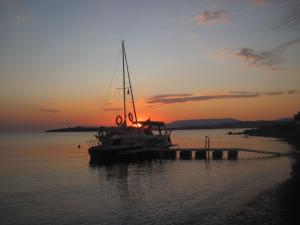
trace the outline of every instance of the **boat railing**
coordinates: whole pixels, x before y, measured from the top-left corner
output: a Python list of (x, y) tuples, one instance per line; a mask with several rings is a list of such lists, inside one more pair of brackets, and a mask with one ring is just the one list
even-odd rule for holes
[(95, 139), (92, 139), (88, 141), (87, 142), (90, 148), (91, 147), (95, 147), (100, 145), (100, 144), (99, 140)]
[(165, 136), (170, 136), (172, 131), (173, 130), (171, 130), (167, 128), (166, 127), (163, 133), (162, 131), (162, 135)]

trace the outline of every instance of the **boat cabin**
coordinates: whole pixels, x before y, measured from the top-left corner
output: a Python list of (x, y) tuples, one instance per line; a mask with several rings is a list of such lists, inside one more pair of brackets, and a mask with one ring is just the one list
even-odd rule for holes
[(158, 132), (158, 135), (165, 135), (171, 132), (166, 128), (164, 122), (158, 121), (153, 121), (147, 120), (145, 121), (140, 121), (133, 123), (136, 124), (142, 128), (144, 130), (145, 134), (149, 135), (153, 135), (153, 134)]

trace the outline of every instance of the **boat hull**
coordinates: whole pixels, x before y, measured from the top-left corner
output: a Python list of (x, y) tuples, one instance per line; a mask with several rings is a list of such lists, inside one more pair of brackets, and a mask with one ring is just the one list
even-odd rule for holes
[(119, 161), (140, 161), (144, 160), (161, 159), (175, 159), (176, 157), (176, 151), (172, 150), (168, 148), (150, 148), (146, 149), (141, 147), (116, 149), (101, 149), (101, 147), (93, 147), (89, 149), (90, 159), (90, 163), (109, 163)]

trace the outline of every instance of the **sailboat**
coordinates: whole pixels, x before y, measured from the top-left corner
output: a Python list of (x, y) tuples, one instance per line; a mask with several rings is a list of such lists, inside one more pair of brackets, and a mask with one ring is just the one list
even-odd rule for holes
[[(100, 127), (97, 135), (95, 135), (97, 140), (96, 145), (89, 148), (89, 153), (92, 161), (107, 159), (114, 159), (131, 151), (142, 152), (157, 150), (167, 150), (172, 146), (171, 137), (171, 130), (167, 129), (166, 125), (160, 121), (151, 121), (150, 119), (143, 121), (139, 121), (135, 104), (133, 91), (129, 72), (124, 40), (122, 43), (122, 67), (123, 85), (122, 89), (123, 95), (123, 111), (122, 115), (117, 115), (115, 119), (116, 126), (108, 128), (104, 127)], [(126, 100), (126, 93), (130, 96), (133, 112), (129, 112)], [(130, 86), (126, 88), (126, 83)]]

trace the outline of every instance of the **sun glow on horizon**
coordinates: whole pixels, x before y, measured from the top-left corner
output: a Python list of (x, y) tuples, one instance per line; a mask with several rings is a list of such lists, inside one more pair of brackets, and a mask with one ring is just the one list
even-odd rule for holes
[[(1, 50), (0, 59), (0, 131), (41, 131), (58, 127), (81, 126), (114, 126), (117, 114), (123, 116), (122, 70), (121, 45), (120, 39), (126, 39), (126, 52), (136, 105), (138, 120), (148, 120), (170, 122), (177, 120), (191, 119), (232, 118), (242, 120), (269, 120), (292, 116), (300, 110), (300, 97), (299, 54), (300, 40), (298, 33), (300, 21), (290, 21), (293, 12), (287, 0), (279, 4), (275, 1), (237, 1), (232, 3), (197, 1), (154, 1), (150, 3), (131, 1), (119, 1), (117, 7), (115, 1), (94, 1), (87, 4), (80, 1), (71, 4), (67, 1), (48, 1), (43, 8), (34, 0), (27, 2), (16, 1), (12, 4), (0, 4)], [(126, 95), (127, 111), (133, 113), (130, 95)], [(242, 20), (240, 15), (245, 15), (248, 19)], [(287, 17), (280, 17), (284, 11)]]

